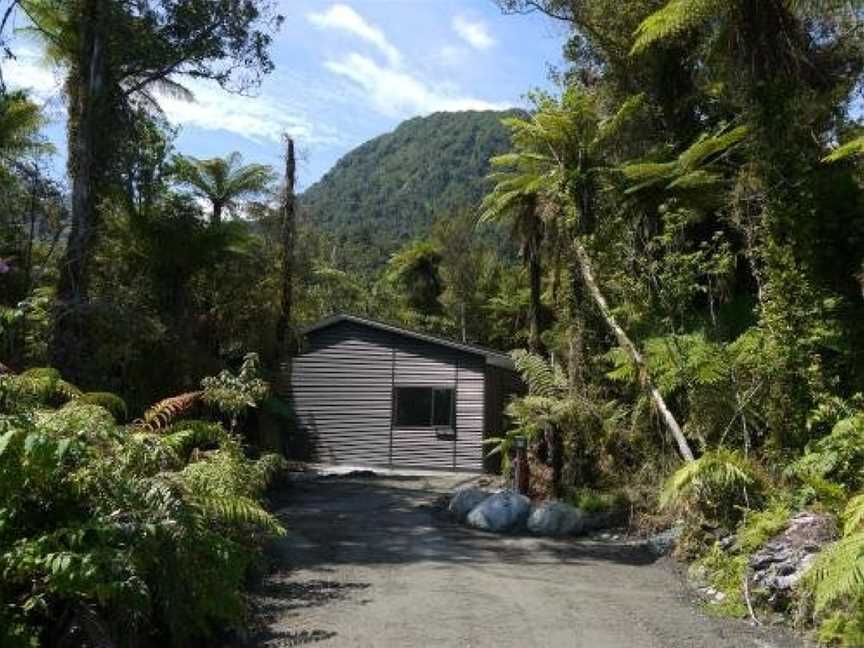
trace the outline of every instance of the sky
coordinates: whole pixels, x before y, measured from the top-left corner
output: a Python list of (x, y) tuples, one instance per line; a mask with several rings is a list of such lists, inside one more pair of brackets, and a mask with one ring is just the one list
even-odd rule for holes
[[(281, 0), (279, 10), (286, 20), (272, 42), (271, 55), (276, 68), (249, 97), (227, 93), (214, 84), (180, 79), (195, 95), (194, 103), (164, 96), (160, 102), (168, 119), (180, 129), (175, 146), (179, 152), (204, 158), (240, 151), (246, 162), (263, 162), (281, 169), (282, 133), (294, 137), (300, 156), (298, 172), (301, 191), (320, 178), (341, 156), (360, 144), (395, 127), (407, 118), (439, 111), (500, 109), (526, 105), (525, 92), (535, 88), (552, 88), (548, 76), (549, 66), (559, 66), (566, 33), (561, 25), (541, 15), (503, 16), (492, 0)], [(53, 121), (45, 131), (58, 148), (54, 167), (62, 171), (65, 156), (63, 106), (59, 93), (61, 73), (42, 62), (38, 44), (21, 38), (14, 43), (17, 60), (2, 62), (4, 78), (9, 86), (30, 88), (36, 98), (44, 102)]]

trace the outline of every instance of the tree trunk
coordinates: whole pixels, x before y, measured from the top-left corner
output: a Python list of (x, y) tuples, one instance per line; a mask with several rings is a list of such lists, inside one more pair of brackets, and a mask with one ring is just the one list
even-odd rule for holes
[(679, 452), (685, 461), (690, 462), (694, 460), (694, 455), (680, 427), (651, 378), (642, 355), (621, 326), (617, 322), (596, 282), (590, 258), (582, 244), (577, 240), (574, 245), (583, 280), (588, 290), (607, 324), (615, 335), (619, 343), (627, 352), (639, 371), (641, 383), (648, 391), (666, 426), (673, 436), (678, 446)]
[(72, 180), (71, 211), (71, 225), (64, 257), (61, 263), (57, 297), (60, 310), (56, 321), (52, 344), (52, 359), (57, 368), (74, 373), (86, 353), (84, 338), (87, 334), (83, 311), (89, 296), (88, 266), (93, 251), (98, 225), (99, 188), (106, 162), (97, 147), (99, 132), (107, 128), (106, 63), (101, 21), (101, 0), (86, 0), (83, 4), (79, 16), (81, 43), (76, 64), (66, 83), (70, 92), (69, 107), (70, 128), (69, 147), (69, 170)]
[(539, 355), (543, 353), (543, 347), (541, 339), (541, 324), (542, 308), (541, 291), (542, 269), (537, 246), (532, 244), (533, 249), (529, 250), (529, 257), (528, 261), (530, 289), (529, 316), (529, 336), (528, 345), (531, 352)]
[(285, 181), (285, 190), (282, 207), (281, 222), (282, 262), (281, 273), (281, 291), (280, 312), (277, 324), (276, 334), (279, 358), (283, 360), (289, 359), (296, 352), (296, 337), (292, 328), (293, 291), (295, 230), (296, 226), (295, 201), (296, 165), (295, 159), (294, 144), (292, 138), (286, 138), (287, 142)]
[(221, 225), (222, 221), (222, 216), (223, 206), (220, 201), (213, 201), (212, 209), (211, 222), (211, 226), (217, 226)]

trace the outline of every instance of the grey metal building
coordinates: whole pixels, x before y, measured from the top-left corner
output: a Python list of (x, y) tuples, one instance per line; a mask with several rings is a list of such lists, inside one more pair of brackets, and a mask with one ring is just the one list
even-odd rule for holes
[(320, 462), (365, 465), (384, 465), (475, 471), (484, 469), (483, 437), (500, 435), (506, 426), (504, 410), (510, 397), (522, 388), (509, 355), (349, 315), (334, 315), (303, 331), (304, 342), (299, 354), (284, 368), (283, 391), (294, 412), (295, 424), (288, 447), (301, 448), (306, 458)]

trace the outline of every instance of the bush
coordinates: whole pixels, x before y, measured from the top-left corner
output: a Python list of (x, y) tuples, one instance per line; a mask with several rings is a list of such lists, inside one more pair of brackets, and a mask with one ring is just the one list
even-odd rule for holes
[(702, 457), (683, 466), (671, 476), (660, 493), (660, 508), (679, 510), (688, 515), (727, 525), (731, 528), (740, 518), (743, 510), (757, 504), (761, 498), (765, 487), (763, 480), (758, 475), (754, 465), (739, 452), (722, 448), (704, 453)]
[(612, 493), (602, 492), (589, 489), (572, 489), (565, 499), (568, 503), (585, 511), (592, 512), (620, 511), (626, 509), (628, 502), (626, 496), (619, 492)]
[(726, 553), (716, 542), (702, 558), (693, 564), (691, 570), (695, 571), (704, 570), (707, 575), (708, 584), (713, 588), (724, 595), (723, 600), (710, 606), (710, 611), (725, 616), (743, 617), (747, 615), (747, 607), (743, 595), (743, 585), (747, 567), (747, 556), (740, 554), (734, 555)]
[(36, 377), (15, 377), (0, 384), (0, 397), (20, 391), (36, 379), (51, 388), (27, 392), (34, 395), (30, 408), (12, 407), (0, 413), (0, 595), (0, 644), (14, 646), (36, 645), (48, 635), (61, 636), (71, 623), (79, 623), (92, 642), (101, 634), (125, 645), (140, 639), (173, 646), (189, 645), (221, 628), (241, 624), (244, 613), (243, 585), (267, 538), (284, 533), (278, 521), (261, 506), (260, 499), (268, 482), (281, 465), (281, 458), (270, 456), (255, 460), (247, 458), (239, 438), (214, 422), (165, 419), (157, 430), (142, 424), (119, 427), (109, 411), (70, 391), (75, 397), (57, 410), (38, 403), (55, 399), (59, 377), (46, 371)]
[(864, 414), (858, 414), (841, 420), (834, 425), (830, 434), (808, 445), (803, 456), (792, 464), (788, 472), (792, 475), (797, 476), (814, 490), (814, 495), (818, 495), (818, 487), (813, 485), (828, 482), (844, 486), (848, 491), (854, 492), (864, 488)]
[(776, 503), (762, 511), (749, 511), (746, 519), (738, 529), (735, 546), (737, 550), (746, 553), (751, 553), (759, 549), (770, 539), (785, 529), (788, 524), (791, 514), (789, 507), (783, 503)]

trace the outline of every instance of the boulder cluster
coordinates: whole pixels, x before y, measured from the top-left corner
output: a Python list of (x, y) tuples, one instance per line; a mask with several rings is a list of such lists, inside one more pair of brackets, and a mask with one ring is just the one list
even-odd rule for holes
[(470, 485), (456, 490), (449, 503), (448, 509), (452, 516), (460, 522), (479, 529), (497, 533), (527, 531), (535, 535), (556, 537), (582, 534), (610, 526), (613, 521), (611, 512), (589, 512), (562, 502), (555, 501), (532, 504), (530, 498), (510, 490), (491, 492)]

